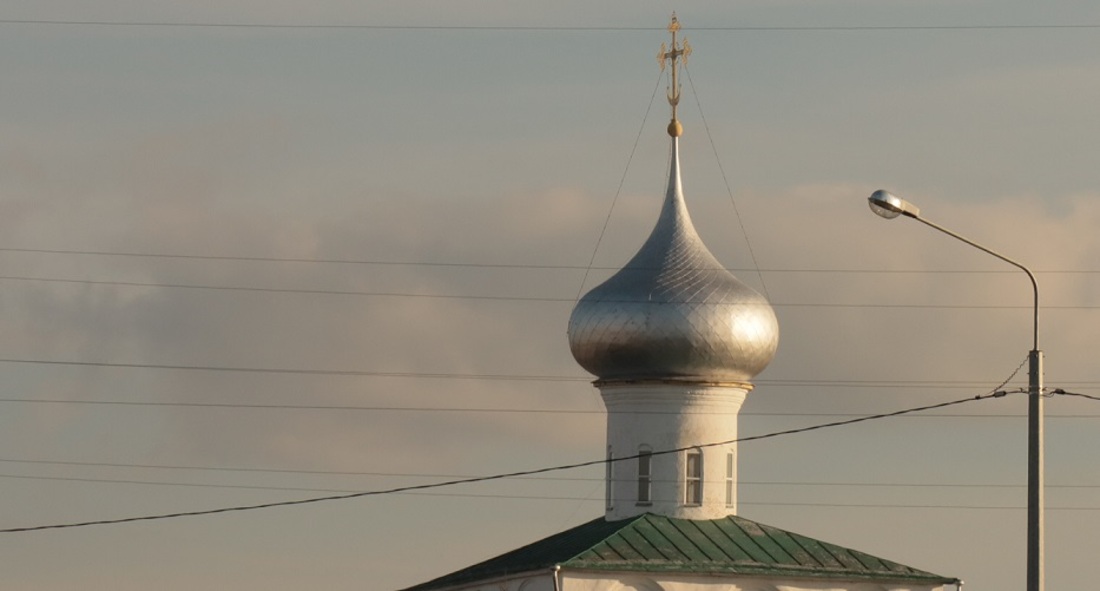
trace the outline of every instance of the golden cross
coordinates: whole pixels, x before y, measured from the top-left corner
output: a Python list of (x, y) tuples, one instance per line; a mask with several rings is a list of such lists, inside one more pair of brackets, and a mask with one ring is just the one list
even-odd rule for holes
[(678, 66), (685, 63), (692, 50), (685, 37), (681, 45), (677, 43), (677, 33), (681, 28), (675, 13), (673, 12), (668, 29), (672, 36), (670, 49), (662, 43), (658, 56), (658, 60), (662, 73), (667, 61), (671, 68), (671, 82), (666, 94), (672, 109), (671, 121), (668, 130), (670, 136), (677, 137), (682, 134), (682, 127), (679, 123), (676, 116), (678, 103), (680, 98), (680, 86), (678, 80)]

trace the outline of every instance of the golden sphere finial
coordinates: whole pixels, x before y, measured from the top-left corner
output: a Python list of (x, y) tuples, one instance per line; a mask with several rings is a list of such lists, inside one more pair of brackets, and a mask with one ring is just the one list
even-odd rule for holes
[(683, 132), (683, 127), (679, 121), (673, 118), (670, 122), (667, 128), (667, 131), (670, 136), (675, 138), (682, 136)]

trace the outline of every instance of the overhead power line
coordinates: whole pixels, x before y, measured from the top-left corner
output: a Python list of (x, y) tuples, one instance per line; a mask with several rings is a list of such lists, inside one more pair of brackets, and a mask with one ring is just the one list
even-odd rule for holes
[[(462, 268), (552, 270), (619, 270), (618, 266), (610, 266), (526, 263), (485, 263), (454, 261), (407, 261), (379, 259), (364, 259), (211, 255), (70, 249), (0, 247), (1, 252), (104, 257), (170, 259), (239, 262), (257, 262), (367, 266), (453, 267)], [(826, 273), (851, 274), (1015, 274), (1015, 271), (983, 269), (927, 270), (919, 269), (792, 268), (760, 268), (761, 273)], [(1100, 274), (1099, 270), (1037, 270), (1035, 274)], [(721, 267), (732, 272), (756, 272), (756, 268)]]
[[(546, 414), (569, 415), (605, 415), (605, 410), (557, 408), (496, 408), (474, 407), (400, 407), (349, 405), (313, 405), (199, 402), (175, 402), (106, 400), (3, 398), (0, 403), (61, 404), (101, 406), (118, 406), (189, 408), (282, 410), (397, 412), (406, 413), (417, 412), (491, 414)], [(683, 413), (671, 411), (634, 411), (624, 414), (645, 415), (670, 415), (674, 414), (725, 415), (760, 417), (848, 417), (861, 416), (855, 413), (796, 412), (723, 412), (703, 411)], [(912, 416), (906, 418), (936, 419), (949, 418), (983, 418), (1016, 419), (1026, 418), (1025, 414), (983, 414), (937, 413)], [(1045, 415), (1050, 419), (1091, 419), (1100, 418), (1100, 414), (1077, 414), (1070, 415)]]
[[(233, 467), (77, 461), (43, 460), (0, 458), (0, 462), (24, 465), (131, 469), (146, 470), (193, 471), (201, 472), (283, 474), (317, 476), (341, 476), (400, 478), (470, 478), (478, 476), (470, 474), (390, 472), (345, 470), (312, 470), (248, 467)], [(738, 485), (763, 486), (906, 488), (1026, 488), (1026, 484), (988, 483), (901, 482), (805, 481), (745, 480), (738, 480)], [(533, 476), (529, 477), (517, 477), (513, 480), (565, 482), (603, 482), (603, 478), (554, 476), (550, 477)], [(73, 480), (101, 483), (111, 483), (190, 486), (194, 483), (81, 478)], [(69, 480), (69, 477), (0, 474), (0, 478), (56, 480)], [(1072, 484), (1048, 484), (1047, 488), (1062, 489), (1098, 489), (1100, 485)], [(289, 490), (311, 490), (317, 492), (358, 492), (350, 490), (339, 491), (316, 488), (286, 489)], [(200, 486), (232, 488), (239, 488), (239, 485), (202, 483)], [(658, 478), (653, 482), (662, 482)]]
[[(599, 25), (420, 25), (374, 24), (289, 23), (173, 21), (72, 20), (68, 19), (0, 19), (0, 24), (9, 25), (51, 26), (130, 27), (209, 28), (354, 30), (445, 31), (519, 31), (578, 32), (643, 32), (664, 31), (664, 27)], [(692, 27), (684, 31), (748, 32), (797, 32), (820, 31), (851, 32), (866, 31), (921, 31), (1034, 30), (1095, 29), (1100, 28), (1100, 24), (1054, 24), (999, 24), (949, 25), (818, 25), (796, 26), (788, 25), (766, 26), (712, 26)]]
[[(84, 527), (207, 515), (319, 503), (373, 496), (378, 496), (443, 488), (459, 485), (543, 474), (637, 459), (638, 455), (595, 460), (529, 470), (469, 478), (454, 479), (442, 482), (404, 486), (372, 491), (364, 491), (303, 499), (250, 505), (242, 505), (212, 509), (90, 521), (0, 529), (0, 533), (12, 533)], [(1004, 394), (991, 393), (945, 402), (811, 426), (728, 440), (650, 452), (646, 455), (664, 455), (678, 453), (693, 449), (723, 446), (803, 433), (942, 408), (998, 397)]]
[[(176, 253), (148, 253), (121, 251), (109, 251), (64, 249), (0, 247), (0, 252), (71, 255), (109, 257), (173, 259), (219, 261), (258, 262), (376, 266), (411, 266), (492, 268), (507, 269), (563, 269), (584, 270), (586, 266), (576, 265), (488, 263), (450, 262), (406, 261), (367, 259), (280, 257), (180, 254)], [(604, 267), (592, 267), (599, 270)]]
[[(22, 399), (4, 398), (0, 403), (58, 404), (118, 406), (235, 409), (310, 410), (384, 412), (428, 412), (494, 414), (550, 414), (573, 415), (603, 415), (606, 411), (587, 409), (518, 408), (420, 407), (395, 407), (344, 405), (315, 405), (178, 402), (90, 400), (68, 399)], [(670, 411), (634, 411), (626, 414), (647, 415), (695, 414), (706, 415), (724, 414), (729, 415), (767, 417), (843, 417), (860, 416), (854, 413), (813, 413), (717, 412), (705, 411), (682, 413)], [(921, 415), (911, 418), (1003, 418), (1018, 419), (1027, 416), (1022, 414), (939, 414)], [(1100, 415), (1075, 415), (1045, 415), (1049, 418), (1058, 419), (1100, 418)]]
[[(0, 276), (0, 280), (28, 282), (36, 282), (152, 288), (250, 292), (345, 296), (468, 300), (532, 302), (551, 303), (575, 303), (577, 298), (544, 296), (520, 296), (457, 294), (441, 294), (408, 292), (286, 288), (210, 285), (178, 283), (133, 282), (18, 276)], [(855, 303), (798, 303), (770, 302), (768, 306), (786, 308), (838, 308), (861, 309), (935, 309), (990, 310), (1031, 309), (1028, 305), (958, 304)], [(1044, 305), (1044, 310), (1085, 310), (1100, 309), (1100, 305)]]
[(1097, 396), (1073, 392), (1068, 392), (1063, 389), (1059, 388), (1051, 392), (1052, 395), (1060, 395), (1083, 398), (1095, 401), (1100, 401), (1100, 396)]
[[(748, 506), (815, 507), (852, 508), (937, 509), (1024, 510), (1025, 506), (961, 505), (944, 505), (881, 503), (850, 503), (751, 501), (739, 500), (739, 505)], [(313, 492), (354, 493), (359, 491), (347, 489), (336, 489), (320, 488), (205, 484), (201, 483), (176, 483), (69, 478), (31, 477), (0, 475), (0, 478), (23, 478), (85, 482), (98, 482), (207, 488), (223, 488), (295, 492)], [(532, 500), (558, 501), (603, 502), (599, 499), (578, 496), (484, 493), (465, 493), (404, 492), (395, 494), (431, 497), (486, 499)], [(1100, 507), (1078, 506), (1046, 507), (1051, 511), (1100, 511)]]
[(368, 377), (485, 380), (571, 382), (579, 382), (592, 381), (590, 377), (489, 374), (398, 372), (335, 369), (331, 370), (296, 368), (251, 367), (198, 365), (121, 363), (111, 362), (65, 361), (59, 360), (0, 358), (0, 363), (58, 366), (140, 369), (240, 373), (281, 374)]
[[(572, 382), (591, 382), (594, 377), (579, 375), (493, 374), (446, 372), (404, 372), (372, 370), (228, 366), (147, 363), (104, 362), (23, 358), (0, 358), (0, 363), (76, 367), (208, 372), (308, 375), (321, 376), (370, 377), (412, 379), (443, 379), (497, 381)], [(754, 384), (784, 387), (902, 388), (931, 389), (972, 389), (988, 382), (973, 380), (859, 380), (837, 379), (756, 379)], [(25, 398), (8, 398), (0, 400), (10, 402), (97, 403), (93, 401), (75, 399), (69, 400), (57, 400)], [(1071, 381), (1066, 379), (1060, 383), (1082, 386), (1096, 385), (1100, 382), (1084, 380)], [(103, 401), (104, 404), (141, 404), (147, 401)]]

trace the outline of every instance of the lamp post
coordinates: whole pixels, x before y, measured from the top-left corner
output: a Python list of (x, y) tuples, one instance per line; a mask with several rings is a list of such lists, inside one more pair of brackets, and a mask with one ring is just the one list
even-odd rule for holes
[(1039, 315), (1039, 296), (1037, 282), (1033, 273), (1023, 265), (973, 241), (921, 217), (919, 209), (914, 205), (883, 190), (877, 190), (868, 199), (871, 210), (882, 218), (891, 219), (902, 215), (909, 217), (987, 253), (1018, 268), (1026, 273), (1031, 282), (1034, 296), (1033, 319), (1033, 345), (1028, 357), (1029, 371), (1028, 400), (1028, 488), (1027, 519), (1027, 591), (1044, 591), (1044, 502), (1043, 359), (1038, 343)]

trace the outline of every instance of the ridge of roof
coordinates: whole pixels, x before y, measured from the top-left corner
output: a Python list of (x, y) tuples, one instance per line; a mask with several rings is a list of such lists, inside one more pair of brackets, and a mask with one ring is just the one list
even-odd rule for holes
[(805, 579), (862, 580), (948, 584), (957, 580), (929, 572), (735, 516), (711, 520), (677, 519), (648, 513), (618, 521), (608, 521), (598, 518), (490, 559), (402, 591), (424, 591), (456, 587), (463, 584), (559, 567), (574, 570), (717, 575), (775, 576)]

